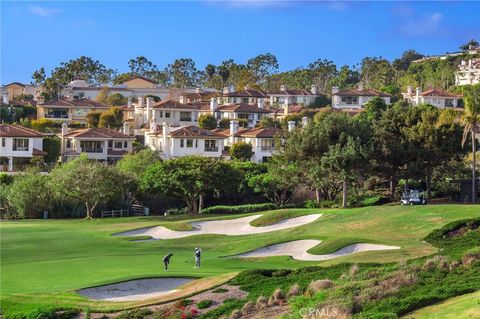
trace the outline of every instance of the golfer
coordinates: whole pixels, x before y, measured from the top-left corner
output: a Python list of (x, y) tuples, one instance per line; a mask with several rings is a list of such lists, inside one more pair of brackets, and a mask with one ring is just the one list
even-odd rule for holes
[(194, 251), (195, 263), (195, 267), (193, 268), (200, 268), (201, 252), (201, 248), (197, 247), (196, 247)]
[(173, 255), (173, 253), (169, 253), (163, 257), (163, 262), (165, 267), (165, 271), (168, 271), (168, 267), (170, 260), (170, 259)]

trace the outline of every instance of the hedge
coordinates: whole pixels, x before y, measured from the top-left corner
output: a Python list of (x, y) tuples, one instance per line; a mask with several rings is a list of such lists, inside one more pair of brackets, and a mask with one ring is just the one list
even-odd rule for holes
[(213, 206), (203, 209), (202, 209), (201, 213), (206, 214), (235, 214), (248, 213), (260, 211), (278, 209), (277, 205), (270, 203), (262, 203), (258, 204), (253, 204), (239, 205), (231, 206), (223, 205)]

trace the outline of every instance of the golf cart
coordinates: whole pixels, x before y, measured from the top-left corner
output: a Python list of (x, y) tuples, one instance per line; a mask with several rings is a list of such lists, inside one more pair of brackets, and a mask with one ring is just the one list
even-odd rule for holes
[(411, 189), (407, 189), (403, 192), (401, 200), (401, 205), (424, 205), (426, 204), (426, 200), (421, 195), (419, 190)]

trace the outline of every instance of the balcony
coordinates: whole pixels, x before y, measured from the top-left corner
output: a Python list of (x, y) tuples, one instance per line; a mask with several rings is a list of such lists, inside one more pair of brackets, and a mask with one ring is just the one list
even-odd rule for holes
[(218, 152), (219, 148), (217, 147), (205, 147), (204, 151), (207, 152)]
[(82, 152), (89, 153), (103, 153), (103, 148), (82, 148)]

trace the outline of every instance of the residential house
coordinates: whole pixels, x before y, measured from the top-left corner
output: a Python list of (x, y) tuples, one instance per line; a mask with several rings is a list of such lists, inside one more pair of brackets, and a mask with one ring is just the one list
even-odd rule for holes
[(455, 72), (455, 85), (459, 86), (466, 85), (472, 85), (480, 83), (480, 58), (471, 58), (467, 60), (469, 61), (462, 60), (461, 63), (458, 67), (458, 71)]
[(179, 98), (179, 102), (184, 104), (195, 103), (208, 102), (213, 98), (219, 98), (221, 95), (215, 90), (208, 89), (210, 90), (196, 88), (193, 92), (184, 92), (180, 94)]
[(86, 115), (91, 111), (99, 111), (103, 112), (108, 110), (110, 108), (108, 105), (84, 98), (74, 98), (71, 96), (66, 98), (54, 100), (37, 104), (37, 119), (41, 119), (44, 118), (56, 121), (69, 122), (75, 122), (86, 123)]
[(463, 95), (461, 94), (450, 93), (435, 89), (430, 89), (422, 92), (420, 88), (416, 88), (414, 93), (410, 85), (407, 89), (407, 93), (402, 93), (404, 99), (413, 105), (429, 104), (439, 108), (463, 108)]
[(391, 99), (392, 95), (387, 93), (372, 89), (365, 89), (362, 87), (355, 89), (339, 90), (338, 87), (332, 87), (332, 108), (351, 109), (356, 109), (363, 108), (368, 101), (375, 97), (379, 97), (383, 99), (387, 105), (391, 104)]
[[(61, 161), (64, 162), (79, 156), (82, 153), (87, 154), (88, 158), (108, 162), (116, 162), (125, 155), (133, 151), (132, 143), (136, 138), (124, 133), (105, 128), (89, 128), (71, 131), (68, 130), (68, 126), (65, 122), (62, 126), (62, 131), (60, 135), (61, 141)], [(127, 129), (124, 126), (124, 131)]]
[(40, 88), (37, 86), (29, 84), (25, 84), (18, 82), (13, 82), (11, 83), (0, 87), (0, 92), (2, 96), (2, 100), (3, 104), (10, 104), (11, 102), (20, 100), (25, 98), (26, 94), (27, 95), (31, 96), (31, 99), (36, 100), (36, 98), (40, 92)]
[[(250, 161), (259, 163), (268, 161), (272, 157), (276, 150), (275, 142), (277, 138), (283, 136), (283, 130), (278, 128), (268, 127), (265, 128), (261, 127), (244, 129), (239, 127), (239, 122), (233, 119), (230, 123), (230, 128), (226, 130), (222, 129), (217, 129), (213, 131), (216, 133), (225, 136), (225, 145), (230, 146), (238, 142), (250, 143), (252, 146), (253, 155)], [(289, 126), (290, 131), (294, 126), (294, 122), (290, 121)]]
[(316, 98), (320, 96), (317, 92), (317, 87), (314, 85), (312, 85), (310, 90), (302, 89), (288, 89), (286, 85), (282, 85), (279, 91), (269, 92), (268, 94), (270, 102), (270, 107), (290, 105), (288, 106), (298, 105), (302, 105), (307, 106), (314, 103)]
[(261, 121), (263, 117), (273, 117), (273, 111), (265, 108), (264, 103), (264, 98), (257, 98), (257, 104), (229, 104), (218, 106), (216, 102), (216, 99), (212, 99), (210, 107), (214, 111), (216, 119), (220, 120), (224, 118), (232, 120), (238, 120), (243, 119), (247, 121), (249, 127), (255, 127), (259, 121)]
[(162, 159), (176, 158), (191, 155), (196, 155), (214, 158), (221, 158), (224, 147), (225, 136), (221, 135), (209, 130), (203, 129), (193, 125), (175, 127), (165, 121), (159, 128), (153, 126), (149, 131), (145, 133), (145, 144), (152, 149), (160, 152)]
[[(259, 99), (264, 100), (268, 98), (268, 94), (260, 90), (251, 89), (245, 88), (244, 90), (238, 91), (228, 92), (223, 95), (223, 104), (257, 104)], [(232, 91), (232, 86), (228, 89)]]
[(23, 165), (30, 164), (30, 160), (35, 157), (42, 157), (48, 154), (43, 151), (43, 141), (44, 135), (41, 133), (31, 129), (16, 125), (0, 124), (0, 137), (1, 141), (0, 148), (0, 164), (2, 171), (13, 171), (21, 169)]

